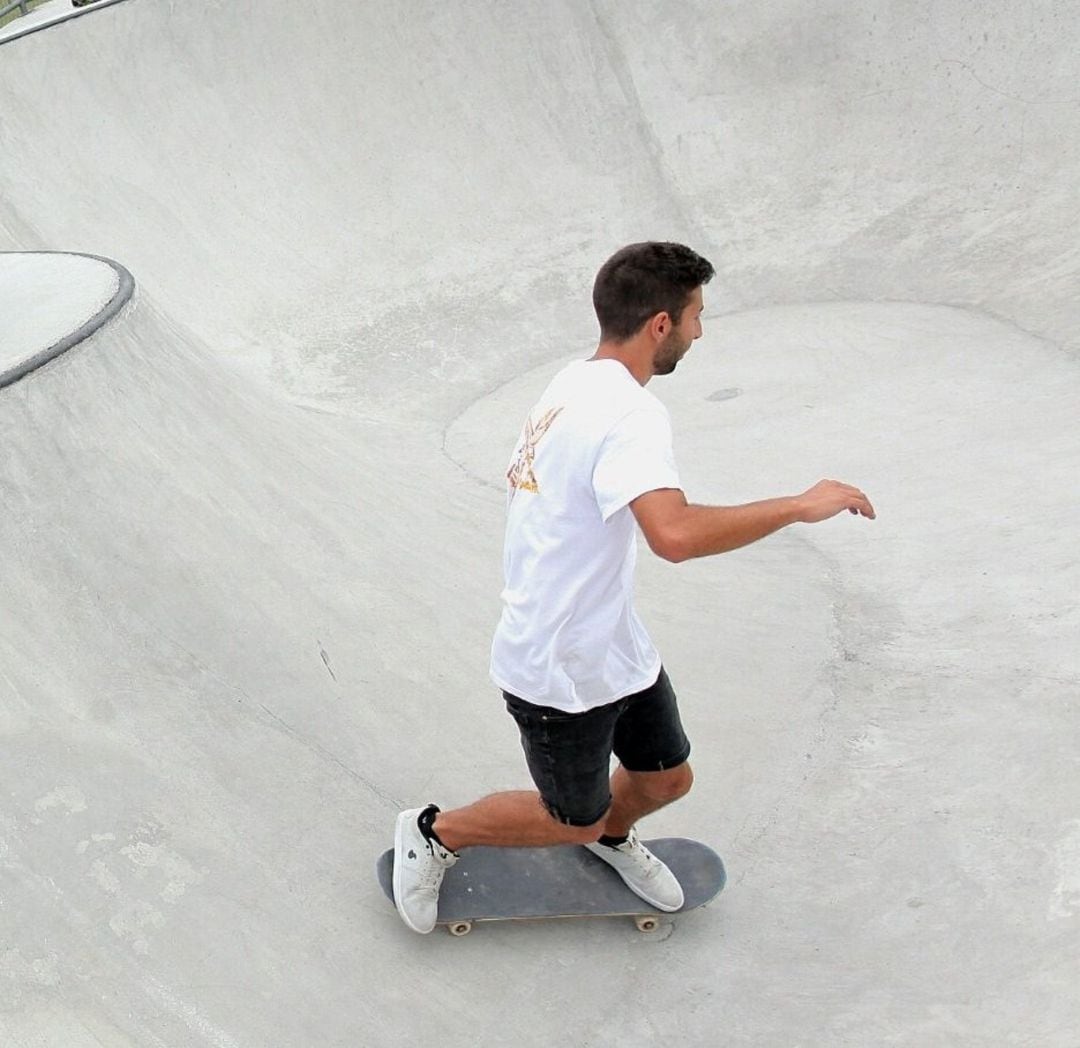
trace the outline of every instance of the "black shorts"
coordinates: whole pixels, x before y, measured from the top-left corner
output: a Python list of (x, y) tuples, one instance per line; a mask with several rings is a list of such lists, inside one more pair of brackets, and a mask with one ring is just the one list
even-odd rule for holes
[(610, 806), (610, 760), (613, 753), (629, 772), (663, 771), (683, 764), (689, 758), (690, 746), (681, 724), (676, 697), (663, 667), (655, 684), (642, 691), (584, 713), (572, 713), (533, 704), (503, 691), (508, 710), (517, 722), (528, 767), (546, 809), (558, 821), (573, 826), (590, 826), (600, 821)]

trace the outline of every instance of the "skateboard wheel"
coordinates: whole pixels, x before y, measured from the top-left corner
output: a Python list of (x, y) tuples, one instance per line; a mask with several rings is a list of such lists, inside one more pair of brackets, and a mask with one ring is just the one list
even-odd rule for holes
[(472, 921), (459, 921), (448, 924), (448, 930), (451, 935), (458, 937), (466, 935), (472, 930)]
[(656, 930), (659, 926), (659, 919), (653, 916), (640, 916), (635, 918), (635, 923), (639, 932), (651, 932)]

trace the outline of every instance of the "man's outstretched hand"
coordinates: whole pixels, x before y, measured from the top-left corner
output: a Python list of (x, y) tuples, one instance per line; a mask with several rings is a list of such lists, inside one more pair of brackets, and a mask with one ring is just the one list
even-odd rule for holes
[(822, 480), (800, 495), (796, 496), (798, 520), (804, 523), (815, 523), (829, 519), (846, 509), (850, 512), (871, 519), (877, 517), (874, 509), (866, 495), (856, 487), (838, 481), (826, 479)]

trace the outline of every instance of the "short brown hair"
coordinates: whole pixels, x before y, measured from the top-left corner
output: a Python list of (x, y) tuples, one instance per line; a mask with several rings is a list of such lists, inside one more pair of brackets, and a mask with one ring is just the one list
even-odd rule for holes
[(675, 324), (679, 323), (683, 309), (694, 289), (708, 283), (715, 271), (711, 263), (686, 246), (669, 242), (643, 242), (623, 247), (608, 259), (599, 270), (593, 286), (593, 304), (600, 325), (602, 341), (624, 342), (637, 333), (650, 318), (665, 311)]

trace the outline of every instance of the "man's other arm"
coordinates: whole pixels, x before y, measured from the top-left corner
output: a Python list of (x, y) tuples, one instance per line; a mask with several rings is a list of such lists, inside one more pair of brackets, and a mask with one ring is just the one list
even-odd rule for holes
[(845, 510), (872, 519), (876, 515), (870, 501), (858, 488), (832, 480), (822, 480), (800, 495), (769, 499), (731, 507), (690, 505), (680, 489), (663, 489), (651, 491), (632, 501), (630, 507), (651, 549), (662, 558), (674, 562), (727, 552), (755, 542), (793, 523), (816, 523), (830, 518)]

